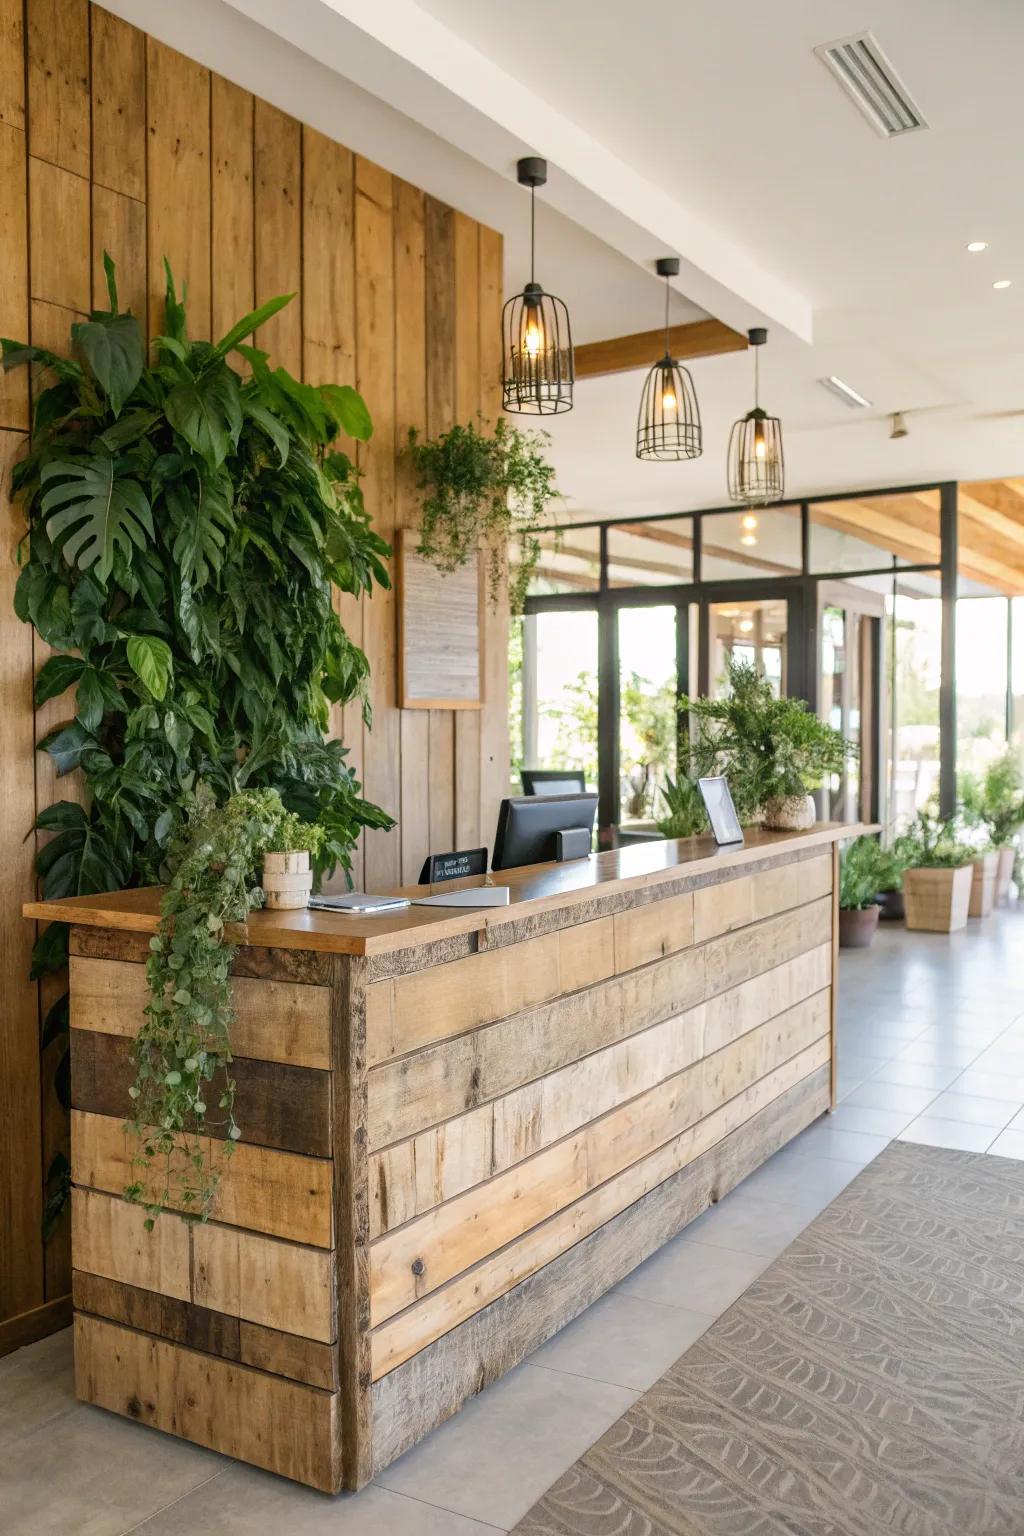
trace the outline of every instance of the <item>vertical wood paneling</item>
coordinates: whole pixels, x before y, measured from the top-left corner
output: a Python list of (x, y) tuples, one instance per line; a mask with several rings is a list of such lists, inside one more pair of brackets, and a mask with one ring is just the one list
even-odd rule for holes
[[(101, 253), (107, 248), (117, 264), (121, 307), (135, 312), (151, 333), (163, 329), (164, 255), (186, 295), (190, 333), (219, 336), (240, 314), (271, 294), (299, 290), (300, 297), (256, 339), (282, 364), (310, 382), (354, 383), (364, 391), (376, 426), (372, 444), (358, 450), (368, 508), (383, 536), (418, 522), (419, 495), (402, 452), (411, 426), (430, 436), (482, 410), (493, 417), (501, 275), (501, 238), (366, 161), (311, 130), (85, 0), (0, 0), (0, 239), (5, 259), (0, 295), (0, 331), (67, 354), (71, 323), (106, 301)], [(0, 574), (0, 788), (4, 798), (4, 859), (0, 869), (0, 982), (5, 1008), (0, 1053), (0, 1321), (60, 1295), (69, 1285), (66, 1234), (41, 1247), (42, 1176), (66, 1138), (66, 1119), (52, 1088), (60, 1041), (39, 1061), (39, 1023), (66, 982), (57, 975), (38, 988), (26, 979), (33, 932), (18, 913), (33, 889), (31, 825), (36, 811), (59, 798), (84, 799), (80, 774), (57, 780), (48, 757), (33, 751), (34, 743), (74, 711), (70, 694), (32, 713), (32, 675), (50, 653), (12, 614), (14, 512), (0, 499), (4, 533)], [(343, 738), (367, 794), (400, 819), (393, 834), (374, 834), (355, 854), (354, 880), (377, 888), (416, 878), (425, 853), (489, 837), (504, 780), (505, 660), (490, 644), (495, 618), (486, 618), (487, 708), (456, 726), (452, 712), (401, 711), (396, 707), (396, 596), (377, 593), (369, 603), (337, 594), (336, 605), (349, 634), (370, 654), (376, 720), (366, 732), (358, 703), (333, 713), (332, 731)], [(0, 451), (9, 459), (28, 425), (30, 379), (20, 370), (0, 378)], [(41, 370), (31, 390), (51, 382)]]
[[(394, 195), (395, 225), (395, 388), (396, 444), (400, 454), (396, 468), (396, 525), (407, 529), (416, 525), (419, 505), (414, 473), (408, 460), (400, 456), (412, 428), (422, 433), (426, 418), (425, 245), (424, 192), (396, 178)], [(400, 711), (400, 797), (399, 826), (403, 883), (415, 883), (430, 845), (429, 806), (429, 713), (418, 710)]]
[(146, 34), (97, 6), (91, 16), (92, 72), (91, 87), (92, 109), (92, 183), (144, 204), (146, 197), (146, 100), (145, 87)]
[[(355, 240), (357, 388), (366, 400), (373, 401), (374, 433), (369, 443), (360, 446), (359, 457), (366, 505), (377, 531), (391, 544), (395, 527), (395, 302), (392, 176), (359, 155), (356, 159)], [(376, 591), (364, 602), (363, 643), (371, 668), (373, 723), (364, 740), (364, 792), (371, 801), (386, 807), (398, 807), (400, 794), (396, 619), (394, 591)], [(396, 832), (368, 832), (364, 839), (364, 877), (369, 888), (384, 889), (401, 883), (400, 841)]]
[(88, 179), (90, 171), (89, 0), (26, 0), (30, 154)]
[[(455, 420), (455, 298), (454, 275), (454, 210), (429, 196), (425, 201), (426, 257), (425, 293), (426, 297), (426, 433), (431, 438), (449, 428)], [(455, 772), (453, 711), (431, 711), (429, 715), (429, 826), (431, 851), (442, 852), (455, 847), (454, 786)]]
[[(254, 116), (255, 236), (255, 284), (257, 305), (284, 292), (298, 294), (302, 279), (302, 199), (301, 128), (295, 119), (257, 99)], [(282, 366), (300, 377), (302, 372), (302, 314), (298, 297), (257, 333), (256, 344), (271, 354), (272, 365)]]
[(158, 335), (164, 327), (165, 258), (170, 262), (179, 298), (186, 287), (188, 326), (193, 337), (209, 337), (211, 321), (210, 71), (147, 36), (147, 122), (148, 134), (147, 195), (149, 310), (149, 333)]
[[(509, 793), (510, 757), (508, 702), (508, 664), (509, 614), (505, 602), (495, 606), (487, 589), (485, 595), (482, 641), (485, 707), (481, 715), (481, 759), (480, 788), (482, 841), (489, 843), (494, 838), (500, 801)], [(480, 408), (485, 422), (494, 424), (501, 412), (501, 370), (500, 317), (503, 293), (503, 247), (501, 235), (482, 224), (478, 229), (479, 253), (479, 328)]]
[(16, 551), (25, 526), (8, 498), (11, 463), (24, 446), (23, 434), (0, 431), (0, 718), (3, 722), (0, 779), (3, 815), (0, 819), (0, 984), (3, 996), (3, 1017), (0, 1029), (0, 1253), (0, 1322), (43, 1304), (43, 1261), (40, 1231), (42, 1193), (40, 1175), (40, 1072), (36, 987), (28, 980), (33, 928), (21, 918), (21, 903), (34, 897), (34, 847), (31, 832), (35, 814), (34, 753), (32, 698), (33, 664), (32, 631), (14, 615), (13, 602), (17, 574)]
[[(212, 338), (220, 338), (238, 319), (255, 307), (254, 242), (253, 95), (215, 75), (211, 83), (211, 138)], [(235, 355), (231, 365), (238, 367), (243, 361)]]

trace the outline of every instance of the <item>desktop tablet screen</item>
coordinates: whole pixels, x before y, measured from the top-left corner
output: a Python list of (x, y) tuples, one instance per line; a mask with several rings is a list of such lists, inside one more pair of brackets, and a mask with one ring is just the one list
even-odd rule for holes
[(743, 835), (726, 777), (706, 777), (698, 781), (713, 834), (719, 845), (743, 843)]

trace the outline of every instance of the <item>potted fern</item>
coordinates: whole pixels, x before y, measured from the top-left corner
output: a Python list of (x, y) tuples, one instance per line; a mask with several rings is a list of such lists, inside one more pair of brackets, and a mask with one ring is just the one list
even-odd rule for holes
[(879, 907), (877, 903), (880, 876), (885, 867), (886, 853), (874, 837), (865, 835), (857, 838), (842, 853), (840, 864), (839, 901), (839, 924), (840, 946), (851, 948), (866, 948), (872, 943), (879, 922)]

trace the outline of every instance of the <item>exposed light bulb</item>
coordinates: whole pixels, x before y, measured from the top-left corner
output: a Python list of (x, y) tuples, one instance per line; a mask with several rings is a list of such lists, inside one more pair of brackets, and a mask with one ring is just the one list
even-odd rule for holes
[(742, 528), (747, 531), (752, 531), (756, 529), (758, 525), (758, 518), (752, 514), (746, 514), (742, 519), (741, 524)]
[(542, 340), (539, 328), (533, 323), (528, 323), (525, 334), (524, 343), (525, 351), (530, 358), (536, 358), (541, 350)]
[(676, 396), (671, 389), (666, 389), (662, 396), (662, 404), (663, 410), (667, 413), (674, 413), (677, 406)]
[(757, 544), (757, 537), (752, 533), (746, 533), (741, 536), (740, 543), (746, 546), (753, 546)]
[(763, 425), (761, 421), (756, 421), (753, 439), (753, 446), (754, 456), (759, 459), (764, 459), (766, 455), (766, 445)]
[(751, 633), (754, 627), (753, 620), (745, 618), (738, 625), (739, 630), (743, 633)]

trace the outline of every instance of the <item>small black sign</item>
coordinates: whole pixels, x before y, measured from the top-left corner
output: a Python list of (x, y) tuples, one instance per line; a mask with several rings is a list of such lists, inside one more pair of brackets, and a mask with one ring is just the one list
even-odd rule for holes
[(430, 855), (425, 861), (420, 874), (420, 884), (436, 884), (454, 880), (486, 875), (489, 851), (484, 847), (472, 850)]

